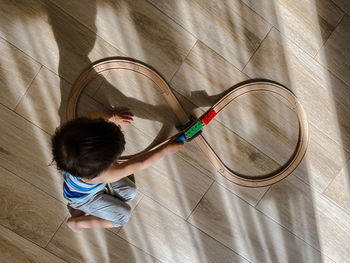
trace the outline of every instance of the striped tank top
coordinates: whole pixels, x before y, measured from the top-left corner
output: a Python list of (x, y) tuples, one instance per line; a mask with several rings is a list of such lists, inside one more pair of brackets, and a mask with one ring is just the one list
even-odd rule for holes
[(98, 184), (89, 184), (82, 181), (80, 177), (75, 177), (70, 174), (67, 172), (63, 172), (62, 175), (64, 180), (63, 187), (63, 195), (67, 200), (71, 202), (80, 203), (86, 200), (105, 188), (106, 184), (102, 183)]

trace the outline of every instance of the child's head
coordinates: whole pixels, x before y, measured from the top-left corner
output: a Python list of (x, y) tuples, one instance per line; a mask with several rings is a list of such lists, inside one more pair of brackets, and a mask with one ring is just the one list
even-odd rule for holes
[(97, 176), (115, 162), (124, 150), (125, 142), (124, 136), (119, 127), (112, 123), (101, 119), (79, 118), (66, 123), (57, 129), (52, 139), (52, 151), (54, 160), (58, 168), (71, 174), (74, 176), (91, 179)]

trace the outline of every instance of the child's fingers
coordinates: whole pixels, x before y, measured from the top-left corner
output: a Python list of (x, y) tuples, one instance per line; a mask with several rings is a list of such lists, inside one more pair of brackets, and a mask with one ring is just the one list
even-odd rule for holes
[(123, 124), (131, 124), (133, 122), (128, 120), (123, 120)]
[(133, 120), (133, 116), (128, 115), (125, 115), (121, 116), (123, 120), (131, 120), (132, 121)]
[(133, 122), (133, 118), (129, 117), (127, 118), (123, 118), (122, 121), (123, 123), (130, 124)]
[(121, 111), (117, 113), (119, 116), (123, 116), (126, 115), (130, 116), (134, 116), (131, 112), (130, 110), (124, 110), (126, 111)]
[(168, 153), (175, 153), (181, 150), (181, 149), (184, 145), (184, 143), (183, 142), (179, 143), (174, 142), (170, 141), (167, 147), (168, 147)]

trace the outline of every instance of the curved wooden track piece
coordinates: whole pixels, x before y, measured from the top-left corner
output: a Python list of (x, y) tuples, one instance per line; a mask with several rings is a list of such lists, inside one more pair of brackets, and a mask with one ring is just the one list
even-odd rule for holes
[[(285, 165), (278, 170), (265, 176), (251, 177), (238, 174), (230, 170), (219, 158), (215, 152), (201, 135), (194, 140), (197, 144), (203, 153), (220, 174), (230, 181), (241, 186), (252, 187), (261, 187), (273, 184), (285, 178), (295, 170), (302, 160), (307, 150), (309, 139), (309, 133), (306, 115), (301, 105), (294, 94), (281, 85), (275, 83), (260, 81), (239, 86), (220, 99), (212, 108), (218, 114), (227, 105), (242, 95), (253, 92), (270, 92), (284, 99), (290, 107), (297, 115), (299, 124), (299, 138), (296, 149), (293, 155)], [(106, 71), (115, 70), (121, 70), (132, 71), (137, 74), (141, 74), (151, 80), (160, 91), (169, 105), (172, 109), (181, 123), (185, 124), (190, 120), (182, 107), (174, 95), (166, 82), (156, 71), (145, 65), (139, 62), (122, 58), (118, 59), (113, 58), (93, 64), (81, 74), (73, 86), (69, 96), (66, 113), (67, 121), (76, 118), (77, 112), (77, 105), (81, 94), (85, 87), (92, 79)], [(152, 148), (151, 150), (158, 147), (179, 135), (179, 133)], [(120, 161), (125, 161), (134, 156), (129, 156), (121, 159)]]

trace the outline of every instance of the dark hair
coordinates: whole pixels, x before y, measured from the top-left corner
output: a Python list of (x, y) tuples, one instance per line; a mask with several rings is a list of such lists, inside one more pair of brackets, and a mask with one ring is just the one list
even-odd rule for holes
[(116, 125), (101, 118), (100, 119), (78, 118), (66, 123), (56, 130), (51, 142), (53, 158), (59, 170), (65, 171), (76, 177), (91, 179), (97, 176), (115, 162), (124, 150), (125, 142), (124, 136), (119, 127)]

